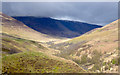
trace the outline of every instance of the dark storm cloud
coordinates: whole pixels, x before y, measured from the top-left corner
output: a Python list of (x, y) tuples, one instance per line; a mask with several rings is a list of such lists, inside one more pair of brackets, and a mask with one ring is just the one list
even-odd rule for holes
[(109, 23), (117, 19), (118, 15), (118, 3), (116, 2), (6, 2), (4, 3), (3, 4), (3, 13), (4, 13), (11, 16), (40, 16), (45, 17), (62, 18), (67, 17), (68, 19), (84, 21), (84, 22), (98, 24), (104, 25)]

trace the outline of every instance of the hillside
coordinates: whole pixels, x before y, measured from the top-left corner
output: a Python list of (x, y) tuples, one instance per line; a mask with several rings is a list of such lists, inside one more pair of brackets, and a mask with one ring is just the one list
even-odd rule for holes
[(101, 28), (96, 29), (86, 33), (86, 34), (83, 35), (78, 37), (74, 38), (73, 39), (63, 43), (59, 44), (53, 44), (49, 47), (56, 49), (58, 49), (62, 52), (58, 54), (56, 55), (59, 56), (69, 59), (70, 59), (74, 61), (80, 65), (85, 67), (86, 69), (87, 67), (87, 70), (98, 72), (102, 72), (113, 73), (118, 71), (118, 59), (117, 61), (118, 57), (118, 21), (119, 20), (115, 21)]
[(41, 33), (53, 36), (60, 37), (71, 38), (79, 36), (93, 29), (103, 27), (101, 26), (96, 25), (85, 23), (75, 21), (59, 20), (54, 19), (47, 17), (40, 17), (24, 16), (16, 16), (14, 17), (13, 15), (13, 19), (14, 18), (24, 23), (25, 24), (29, 27)]
[(52, 58), (44, 54), (39, 52), (40, 53), (36, 52), (23, 52), (25, 53), (20, 53), (11, 55), (9, 56), (5, 56), (3, 57), (3, 61), (1, 62), (5, 63), (3, 65), (2, 72), (5, 73), (76, 73), (85, 72), (84, 70), (79, 67), (79, 66), (74, 63), (67, 62), (65, 61), (61, 61), (54, 58)]
[(45, 42), (58, 40), (58, 38), (52, 37), (41, 33), (36, 31), (33, 29), (27, 26), (21, 22), (11, 17), (4, 14), (0, 13), (0, 17), (2, 17), (2, 32), (13, 36), (20, 37), (26, 39), (37, 41), (41, 42)]
[(27, 51), (39, 51), (37, 52), (41, 51), (40, 52), (42, 51), (43, 52), (44, 50), (44, 52), (49, 50), (48, 49), (40, 44), (39, 42), (31, 41), (33, 40), (28, 40), (20, 38), (15, 37), (4, 33), (0, 34), (2, 35), (2, 52), (3, 56), (6, 55), (17, 53)]
[(38, 42), (33, 41), (15, 37), (10, 35), (8, 35), (4, 33), (3, 35), (2, 33), (2, 73), (72, 73), (87, 72), (85, 71), (81, 67), (72, 61), (68, 60), (66, 60), (66, 59), (54, 56), (51, 54), (55, 54), (58, 52), (54, 50), (54, 51), (43, 46)]

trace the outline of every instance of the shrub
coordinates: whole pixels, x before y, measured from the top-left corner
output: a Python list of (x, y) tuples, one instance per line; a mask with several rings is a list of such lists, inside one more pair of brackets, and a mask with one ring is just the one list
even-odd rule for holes
[(88, 62), (88, 58), (86, 54), (84, 54), (81, 56), (81, 60), (80, 63), (83, 64), (87, 63)]
[(114, 59), (110, 62), (112, 62), (112, 64), (118, 65), (118, 59)]
[(101, 70), (101, 68), (99, 64), (95, 64), (93, 68), (91, 68), (95, 71), (96, 70)]
[(100, 62), (101, 53), (96, 50), (94, 51), (93, 51), (92, 55), (93, 53), (92, 62), (93, 64), (97, 63), (101, 63)]
[(118, 59), (118, 65), (120, 65), (120, 56)]

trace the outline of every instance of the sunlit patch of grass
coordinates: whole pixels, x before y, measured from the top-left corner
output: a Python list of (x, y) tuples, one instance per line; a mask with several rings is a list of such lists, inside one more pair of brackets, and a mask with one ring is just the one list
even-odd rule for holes
[(100, 33), (101, 29), (99, 29), (95, 31), (90, 34), (85, 34), (79, 37), (74, 38), (71, 40), (66, 42), (73, 43), (77, 43), (81, 41), (88, 41), (98, 38), (102, 37), (101, 38), (105, 36), (110, 35), (113, 31), (114, 30), (101, 32)]
[(14, 54), (7, 56), (5, 56), (1, 59), (4, 61), (1, 61), (5, 64), (2, 65), (3, 69), (2, 67), (2, 72), (4, 73), (8, 72), (6, 73), (51, 73), (49, 72), (55, 73), (59, 73), (64, 72), (62, 73), (67, 72), (84, 72), (81, 68), (73, 64), (67, 63), (57, 60), (53, 59), (42, 53), (38, 52), (24, 52), (20, 53)]

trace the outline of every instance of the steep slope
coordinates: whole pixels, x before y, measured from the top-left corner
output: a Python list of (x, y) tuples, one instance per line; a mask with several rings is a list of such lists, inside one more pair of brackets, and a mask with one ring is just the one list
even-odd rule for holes
[(19, 37), (23, 38), (37, 41), (42, 42), (47, 42), (45, 41), (49, 42), (47, 41), (53, 41), (57, 40), (57, 39), (47, 35), (43, 34), (32, 29), (21, 22), (16, 20), (16, 19), (13, 18), (4, 14), (0, 13), (0, 17), (2, 17), (2, 33), (4, 33)]
[(63, 43), (50, 46), (51, 47), (57, 49), (58, 49), (62, 52), (61, 53), (57, 55), (63, 57), (64, 57), (72, 60), (85, 67), (89, 70), (97, 72), (117, 72), (118, 70), (118, 59), (117, 61), (118, 57), (118, 21), (119, 20), (115, 21), (101, 28), (96, 29), (85, 34), (81, 36), (75, 38), (69, 41)]
[(70, 38), (79, 36), (95, 28), (98, 28), (103, 27), (101, 26), (90, 24), (79, 22), (74, 21), (58, 20), (47, 17), (40, 17), (24, 16), (20, 17), (22, 16), (15, 16), (17, 17), (12, 17), (22, 22), (28, 26), (29, 27), (37, 31), (48, 35), (61, 37), (65, 37)]

